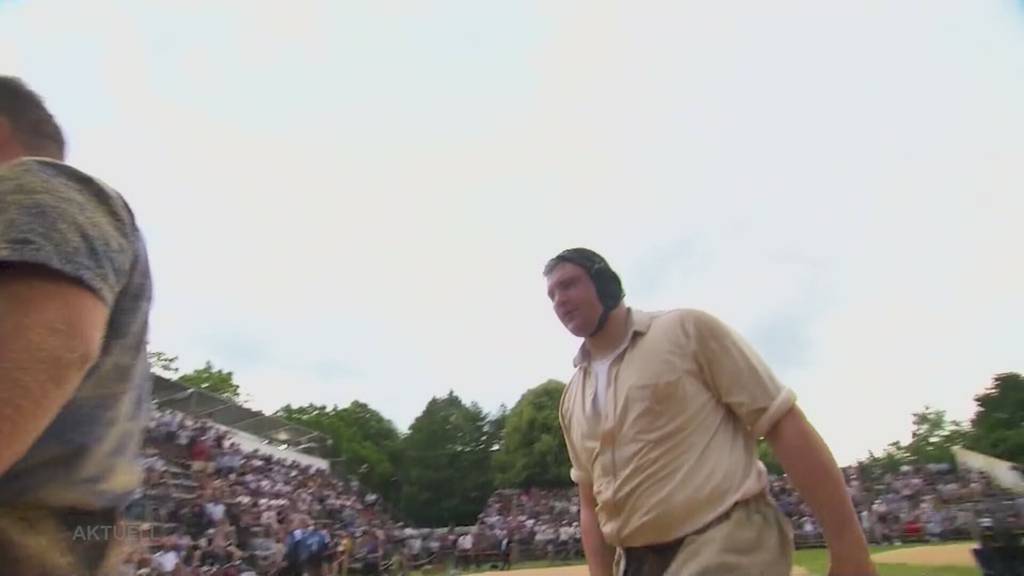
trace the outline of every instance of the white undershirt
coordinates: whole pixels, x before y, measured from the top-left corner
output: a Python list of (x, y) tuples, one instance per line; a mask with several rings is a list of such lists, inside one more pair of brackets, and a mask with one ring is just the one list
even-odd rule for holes
[(592, 360), (590, 364), (591, 368), (594, 372), (596, 389), (595, 400), (595, 408), (597, 413), (603, 413), (606, 403), (608, 384), (608, 375), (611, 364), (628, 345), (629, 339), (627, 338), (623, 342), (615, 351), (599, 359)]

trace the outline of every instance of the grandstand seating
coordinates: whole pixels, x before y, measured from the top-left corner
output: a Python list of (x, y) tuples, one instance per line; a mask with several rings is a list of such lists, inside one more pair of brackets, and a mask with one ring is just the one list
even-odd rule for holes
[[(418, 530), (394, 523), (385, 513), (381, 500), (365, 492), (351, 479), (333, 477), (322, 469), (258, 451), (244, 451), (232, 443), (226, 429), (164, 409), (157, 412), (147, 431), (143, 454), (146, 471), (143, 486), (128, 510), (128, 522), (144, 536), (131, 560), (133, 568), (154, 571), (154, 560), (167, 549), (178, 549), (185, 576), (199, 574), (198, 563), (217, 567), (214, 575), (270, 574), (282, 564), (285, 540), (292, 529), (315, 528), (331, 536), (330, 552), (338, 550), (339, 541), (351, 539), (348, 557), (349, 572), (357, 573), (418, 568), (428, 573), (452, 566), (499, 566), (503, 560), (499, 545), (505, 535), (510, 536), (509, 557), (514, 563), (531, 560), (574, 561), (582, 557), (578, 521), (579, 503), (574, 490), (500, 490), (493, 495), (475, 525), (451, 530)], [(974, 537), (966, 517), (984, 517), (986, 502), (1004, 506), (1021, 506), (1021, 501), (997, 490), (979, 474), (949, 470), (906, 470), (882, 479), (868, 488), (857, 482), (855, 471), (846, 470), (857, 511), (873, 521), (887, 517), (881, 540), (905, 542)], [(794, 523), (794, 538), (797, 548), (825, 546), (819, 530), (802, 530), (809, 511), (783, 477), (771, 482), (772, 495)], [(936, 533), (922, 513), (941, 510), (942, 529)], [(326, 574), (339, 568), (338, 555), (327, 555)], [(876, 540), (879, 532), (868, 529), (869, 539)], [(194, 450), (200, 438), (209, 445)]]

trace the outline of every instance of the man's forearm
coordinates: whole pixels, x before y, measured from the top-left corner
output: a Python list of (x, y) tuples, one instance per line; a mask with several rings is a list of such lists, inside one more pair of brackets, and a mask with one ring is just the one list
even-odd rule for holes
[(580, 518), (581, 538), (587, 562), (591, 576), (611, 576), (614, 557), (613, 549), (607, 545), (600, 529), (594, 509), (586, 506), (580, 506)]
[(845, 481), (829, 449), (798, 407), (794, 407), (791, 411), (781, 418), (766, 437), (775, 455), (800, 495), (809, 506), (820, 523), (828, 546), (833, 566), (871, 570), (865, 574), (873, 574), (866, 541), (845, 485)]

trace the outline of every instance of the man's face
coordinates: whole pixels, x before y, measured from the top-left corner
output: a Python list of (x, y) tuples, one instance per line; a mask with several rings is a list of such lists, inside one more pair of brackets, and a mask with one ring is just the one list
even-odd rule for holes
[(547, 277), (547, 292), (557, 316), (561, 322), (573, 335), (583, 338), (589, 336), (596, 326), (603, 310), (594, 285), (585, 270), (580, 266), (567, 262), (563, 262), (555, 267)]

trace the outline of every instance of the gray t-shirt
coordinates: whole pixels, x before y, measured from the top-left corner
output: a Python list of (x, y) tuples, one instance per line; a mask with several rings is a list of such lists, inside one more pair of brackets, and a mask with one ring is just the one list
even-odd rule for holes
[(0, 478), (0, 505), (19, 504), (96, 509), (124, 506), (141, 480), (140, 450), (143, 431), (148, 418), (151, 385), (146, 350), (147, 331), (152, 285), (145, 246), (130, 209), (118, 193), (91, 177), (67, 165), (54, 161), (32, 158), (0, 166), (0, 262), (39, 264), (77, 280), (95, 292), (109, 306), (110, 314), (100, 358), (87, 373), (76, 392), (28, 453)]

